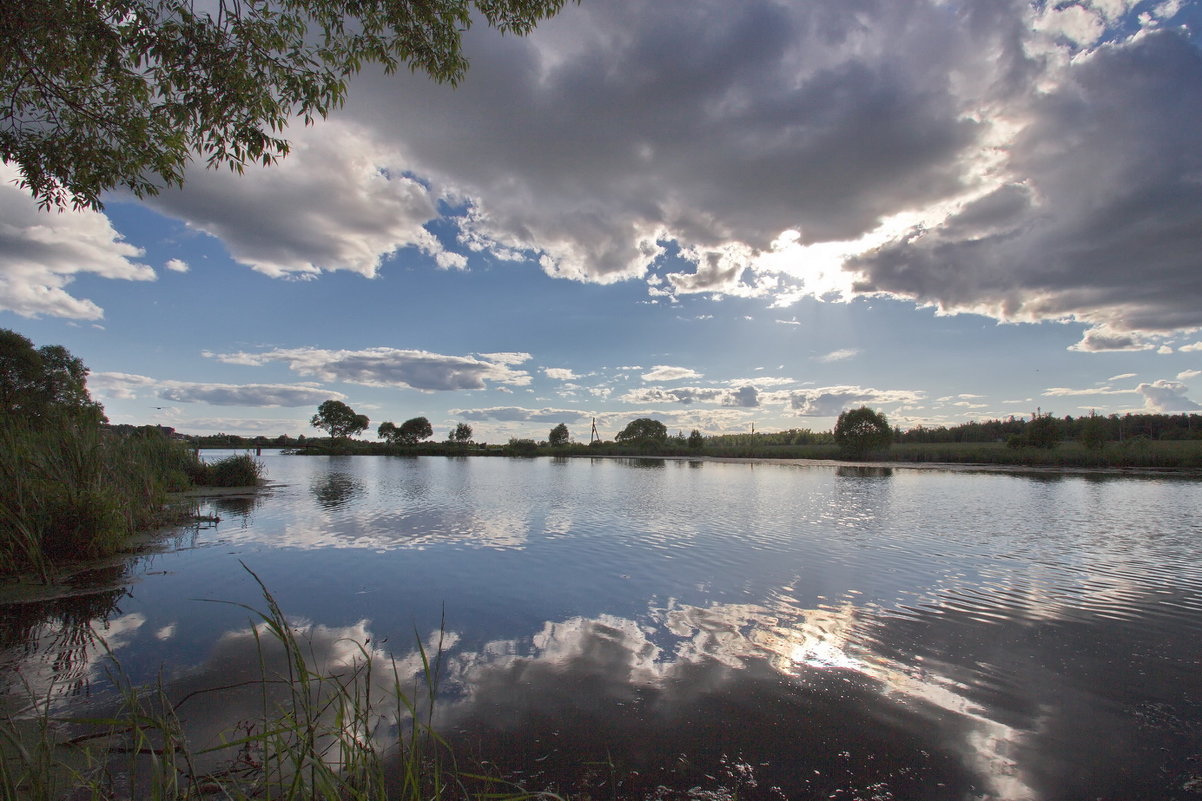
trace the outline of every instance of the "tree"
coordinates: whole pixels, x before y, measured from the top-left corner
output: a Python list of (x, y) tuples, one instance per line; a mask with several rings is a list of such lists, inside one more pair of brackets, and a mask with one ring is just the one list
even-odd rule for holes
[(398, 430), (394, 441), (399, 444), (412, 445), (433, 436), (433, 428), (426, 417), (417, 417), (405, 421)]
[(9, 329), (0, 329), (0, 417), (37, 428), (67, 422), (96, 425), (104, 420), (103, 407), (91, 399), (86, 387), (87, 369), (82, 361), (61, 346), (53, 345), (35, 348), (29, 339)]
[(1096, 411), (1091, 411), (1090, 416), (1082, 419), (1079, 439), (1082, 445), (1088, 449), (1099, 450), (1104, 447), (1107, 435), (1107, 428), (1105, 419), (1097, 415)]
[(472, 427), (467, 423), (459, 422), (449, 434), (449, 440), (454, 443), (464, 445), (471, 441), (473, 434)]
[(639, 418), (628, 424), (614, 439), (619, 442), (638, 442), (665, 441), (668, 436), (667, 428), (663, 423), (650, 418)]
[(380, 424), (377, 430), (377, 438), (386, 440), (390, 442), (394, 441), (398, 433), (398, 429), (396, 425), (389, 420)]
[(310, 425), (326, 431), (334, 439), (350, 437), (367, 429), (370, 421), (366, 415), (356, 414), (353, 409), (341, 401), (330, 399), (319, 405), (317, 413), (311, 418)]
[(565, 423), (560, 423), (551, 429), (548, 439), (549, 445), (553, 447), (560, 447), (568, 444), (570, 440), (570, 436), (568, 428)]
[(690, 433), (687, 440), (688, 447), (693, 450), (699, 450), (703, 448), (704, 444), (704, 437), (697, 429), (693, 429)]
[(892, 431), (884, 414), (875, 411), (867, 407), (861, 407), (857, 409), (843, 411), (838, 417), (833, 434), (836, 443), (844, 454), (852, 458), (862, 458), (871, 452), (888, 449), (892, 443)]
[(560, 9), (564, 0), (219, 0), (201, 5), (190, 0), (25, 0), (0, 4), (0, 159), (19, 165), (23, 184), (43, 206), (100, 207), (100, 193), (122, 185), (138, 196), (155, 195), (163, 186), (180, 185), (193, 152), (213, 167), (226, 165), (240, 172), (246, 164), (269, 164), (288, 153), (288, 143), (277, 135), (293, 118), (309, 123), (343, 104), (348, 78), (370, 62), (392, 73), (402, 66), (455, 85), (464, 75), (468, 63), (461, 51), (461, 34), (479, 17), (503, 33), (523, 34)]
[(1037, 412), (1026, 428), (1024, 438), (1027, 444), (1034, 447), (1048, 449), (1054, 448), (1061, 438), (1060, 422), (1052, 416), (1051, 413), (1041, 414)]

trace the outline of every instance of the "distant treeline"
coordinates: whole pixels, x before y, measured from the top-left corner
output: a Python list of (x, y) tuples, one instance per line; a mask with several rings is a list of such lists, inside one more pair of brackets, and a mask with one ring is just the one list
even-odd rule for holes
[[(1129, 413), (1124, 415), (1085, 415), (1077, 417), (1052, 418), (1058, 431), (1060, 440), (1080, 440), (1088, 427), (1096, 427), (1104, 441), (1120, 442), (1137, 438), (1157, 440), (1202, 440), (1202, 414), (1165, 414)], [(974, 421), (950, 427), (931, 427), (919, 426), (904, 432), (895, 429), (895, 443), (908, 443), (1005, 442), (1013, 436), (1023, 437), (1032, 421), (1011, 416), (1004, 420)]]

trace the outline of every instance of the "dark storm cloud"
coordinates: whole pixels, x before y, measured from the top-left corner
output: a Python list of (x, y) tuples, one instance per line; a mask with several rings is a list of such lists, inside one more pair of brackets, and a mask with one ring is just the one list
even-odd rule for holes
[(1202, 324), (1202, 149), (1202, 55), (1180, 34), (1163, 30), (1101, 48), (1067, 67), (1058, 86), (1029, 104), (1030, 121), (1009, 148), (1008, 169), (1022, 182), (1005, 185), (933, 230), (921, 231), (869, 254), (854, 264), (863, 274), (857, 290), (893, 293), (954, 311), (977, 311), (1013, 320), (1076, 319), (1099, 325), (1077, 348), (1083, 350), (1126, 350), (1147, 347), (1130, 332), (1169, 332)]

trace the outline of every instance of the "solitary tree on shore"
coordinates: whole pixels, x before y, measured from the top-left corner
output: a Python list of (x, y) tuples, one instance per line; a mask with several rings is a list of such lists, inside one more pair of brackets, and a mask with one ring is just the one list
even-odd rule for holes
[(465, 445), (471, 441), (473, 434), (472, 428), (468, 423), (459, 422), (449, 434), (449, 440), (456, 444)]
[(892, 431), (884, 414), (875, 411), (867, 407), (861, 407), (857, 409), (842, 411), (836, 423), (833, 434), (836, 442), (843, 454), (851, 458), (862, 458), (871, 452), (888, 449), (892, 443)]
[(570, 437), (568, 428), (565, 423), (560, 423), (550, 430), (548, 441), (549, 445), (553, 447), (562, 446), (568, 444)]
[(336, 439), (350, 437), (367, 429), (370, 421), (366, 415), (356, 414), (353, 409), (343, 402), (331, 398), (319, 405), (318, 412), (312, 418), (310, 422), (311, 426), (327, 431), (332, 438)]
[(412, 445), (433, 436), (433, 429), (428, 419), (424, 416), (408, 419), (398, 429), (396, 440), (399, 444)]
[(628, 424), (614, 439), (619, 442), (667, 441), (668, 436), (667, 427), (662, 422), (649, 418), (639, 418)]

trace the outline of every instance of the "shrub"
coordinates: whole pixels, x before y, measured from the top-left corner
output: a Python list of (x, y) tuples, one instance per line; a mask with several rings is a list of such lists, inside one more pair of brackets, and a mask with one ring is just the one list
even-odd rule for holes
[(217, 487), (241, 487), (254, 486), (258, 484), (263, 472), (262, 464), (254, 459), (248, 453), (224, 458), (207, 465), (205, 485)]

